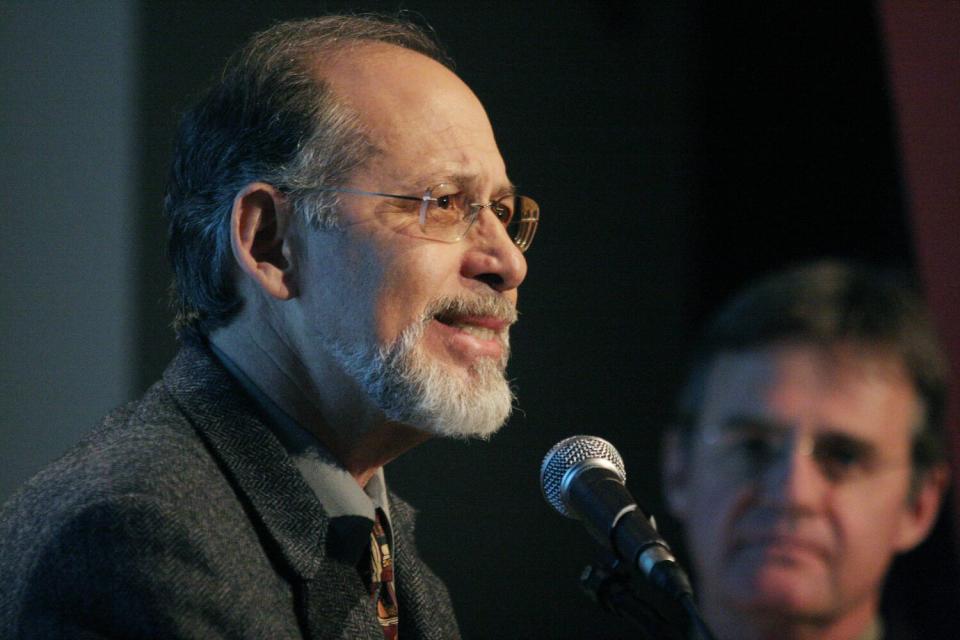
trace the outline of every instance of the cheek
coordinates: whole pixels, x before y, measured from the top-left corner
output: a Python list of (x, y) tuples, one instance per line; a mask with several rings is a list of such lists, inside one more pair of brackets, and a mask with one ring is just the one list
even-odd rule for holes
[(902, 502), (895, 488), (884, 489), (878, 487), (866, 495), (848, 496), (836, 506), (834, 513), (836, 526), (847, 554), (859, 558), (858, 563), (869, 565), (882, 562), (885, 557), (893, 553), (904, 512), (906, 501), (906, 495), (902, 496)]
[(309, 307), (310, 319), (317, 332), (348, 342), (372, 339), (377, 333), (375, 313), (383, 277), (384, 265), (377, 252), (364, 243), (350, 241), (349, 236), (333, 237), (323, 251), (317, 251), (310, 259), (307, 282), (303, 283), (301, 292)]
[(838, 560), (834, 565), (835, 577), (841, 592), (854, 595), (871, 591), (883, 581), (895, 554), (893, 542), (890, 537), (890, 524), (876, 519), (862, 518), (857, 522), (846, 521), (840, 534), (841, 549)]
[[(441, 297), (462, 294), (463, 290), (458, 290), (457, 283), (459, 273), (449, 259), (445, 261), (440, 257), (433, 256), (431, 252), (411, 250), (387, 257), (376, 265), (379, 272), (371, 277), (373, 296), (373, 311), (376, 335), (380, 345), (391, 344), (403, 330), (421, 319), (424, 309), (432, 302)], [(374, 276), (378, 281), (373, 283)]]
[(749, 495), (749, 489), (734, 483), (701, 477), (698, 482), (691, 484), (686, 522), (687, 537), (696, 548), (696, 553), (705, 563), (718, 564), (728, 543), (732, 527), (744, 509)]
[(737, 478), (723, 469), (722, 462), (710, 453), (698, 447), (692, 459), (693, 471), (690, 484), (690, 498), (693, 509), (714, 521), (728, 519), (728, 514), (741, 502), (743, 497), (750, 489), (752, 483)]

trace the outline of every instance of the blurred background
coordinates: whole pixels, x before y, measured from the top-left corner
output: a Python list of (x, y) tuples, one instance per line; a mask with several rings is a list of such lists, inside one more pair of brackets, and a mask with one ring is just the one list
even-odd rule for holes
[[(544, 214), (521, 296), (510, 374), (518, 390), (520, 411), (490, 443), (430, 442), (390, 464), (386, 472), (395, 489), (421, 510), (417, 535), (422, 553), (449, 585), (466, 637), (611, 638), (631, 635), (625, 623), (599, 610), (578, 591), (578, 574), (598, 551), (580, 525), (554, 514), (540, 497), (538, 465), (551, 444), (573, 433), (595, 434), (613, 442), (625, 459), (630, 490), (659, 519), (668, 540), (683, 551), (678, 530), (663, 510), (658, 465), (660, 432), (669, 421), (690, 343), (707, 316), (726, 296), (756, 275), (812, 257), (835, 256), (908, 270), (922, 281), (960, 368), (960, 289), (955, 274), (960, 261), (960, 2), (757, 3), (639, 2), (327, 2), (284, 0), (73, 2), (0, 0), (0, 210), (5, 248), (0, 257), (0, 503), (46, 462), (62, 453), (114, 406), (136, 397), (158, 377), (176, 349), (166, 302), (168, 280), (160, 202), (178, 114), (248, 36), (275, 21), (333, 11), (409, 11), (415, 20), (432, 25), (457, 63), (457, 71), (486, 105), (513, 181), (540, 202)], [(896, 566), (886, 602), (907, 618), (926, 618), (926, 629), (950, 629), (959, 599), (954, 506), (949, 504), (930, 542)], [(463, 526), (471, 527), (469, 558), (447, 543)]]

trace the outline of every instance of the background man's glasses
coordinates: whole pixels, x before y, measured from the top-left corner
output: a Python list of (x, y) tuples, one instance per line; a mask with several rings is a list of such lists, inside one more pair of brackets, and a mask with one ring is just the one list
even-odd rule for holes
[(318, 190), (365, 196), (381, 197), (420, 202), (418, 214), (420, 228), (426, 237), (446, 242), (457, 242), (465, 237), (483, 209), (489, 207), (504, 227), (514, 243), (522, 252), (527, 250), (531, 244), (539, 222), (539, 206), (533, 199), (526, 196), (513, 194), (485, 203), (475, 203), (467, 201), (467, 195), (456, 185), (444, 183), (428, 188), (422, 196), (401, 195), (360, 190), (346, 187), (317, 187)]
[(773, 468), (784, 468), (794, 451), (811, 458), (816, 464), (823, 476), (833, 484), (849, 484), (872, 476), (885, 469), (891, 469), (902, 465), (883, 458), (873, 445), (842, 433), (831, 432), (799, 437), (788, 430), (773, 429), (748, 424), (744, 425), (709, 425), (701, 429), (702, 441), (711, 451), (722, 473), (742, 479), (758, 479)]

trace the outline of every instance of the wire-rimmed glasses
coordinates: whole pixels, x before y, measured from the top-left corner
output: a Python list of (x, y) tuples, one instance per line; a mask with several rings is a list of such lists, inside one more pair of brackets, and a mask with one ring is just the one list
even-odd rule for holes
[(442, 183), (426, 189), (422, 196), (402, 195), (360, 190), (347, 187), (318, 187), (317, 190), (365, 196), (381, 197), (421, 202), (418, 213), (419, 227), (426, 237), (446, 242), (458, 242), (464, 238), (484, 208), (489, 208), (501, 223), (516, 246), (523, 252), (529, 248), (537, 228), (539, 219), (539, 206), (531, 197), (515, 194), (510, 194), (486, 203), (469, 202), (466, 193), (456, 185), (449, 183)]

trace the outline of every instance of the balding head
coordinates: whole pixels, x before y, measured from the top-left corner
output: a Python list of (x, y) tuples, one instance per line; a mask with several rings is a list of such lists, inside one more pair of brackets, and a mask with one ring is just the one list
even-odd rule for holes
[[(329, 86), (341, 105), (356, 115), (356, 122), (366, 139), (371, 143), (365, 164), (356, 168), (356, 174), (365, 173), (372, 176), (371, 188), (381, 191), (419, 189), (455, 177), (460, 181), (479, 181), (481, 176), (498, 176), (497, 184), (490, 185), (494, 191), (508, 187), (504, 165), (496, 144), (492, 128), (483, 106), (468, 86), (447, 67), (422, 54), (385, 43), (364, 43), (351, 49), (350, 55), (339, 55), (328, 62), (318, 64), (318, 77)], [(451, 155), (450, 149), (459, 149), (458, 153)], [(355, 182), (364, 178), (355, 174)]]
[(373, 152), (353, 109), (345, 108), (325, 82), (318, 82), (317, 69), (323, 60), (369, 43), (385, 43), (442, 67), (450, 62), (428, 33), (407, 22), (368, 16), (333, 16), (279, 24), (255, 36), (229, 60), (219, 80), (182, 119), (163, 207), (169, 219), (169, 251), (174, 274), (176, 326), (181, 339), (195, 339), (228, 322), (243, 304), (234, 286), (234, 267), (230, 251), (229, 226), (231, 208), (236, 194), (254, 180), (272, 184), (289, 195), (294, 210), (322, 224), (332, 221), (332, 202), (327, 194), (307, 191), (316, 184), (338, 184)]

